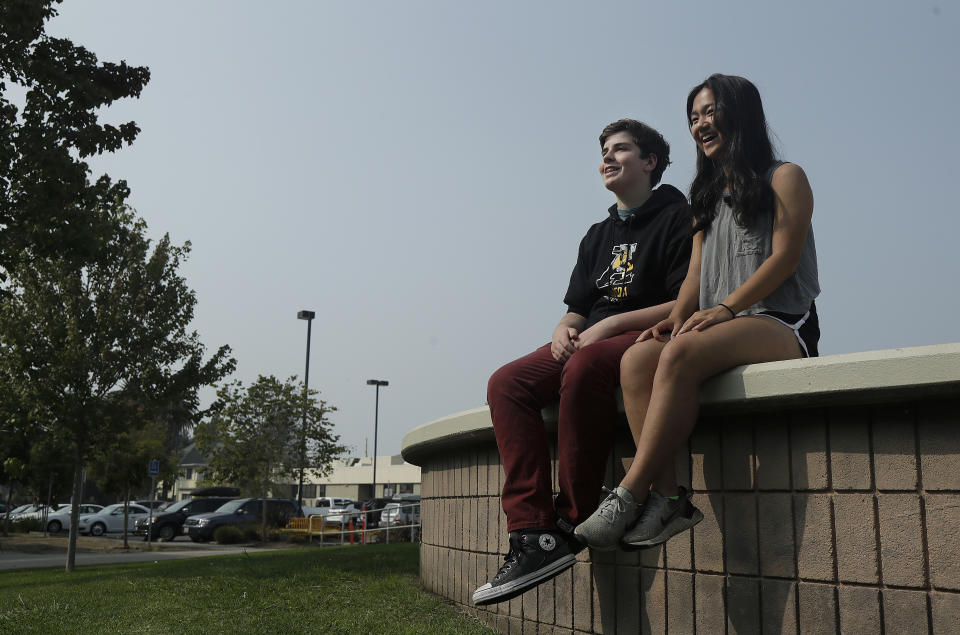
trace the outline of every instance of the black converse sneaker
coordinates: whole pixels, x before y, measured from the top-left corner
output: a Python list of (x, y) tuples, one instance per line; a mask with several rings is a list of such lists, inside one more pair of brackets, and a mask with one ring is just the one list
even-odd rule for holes
[(491, 581), (476, 589), (472, 597), (474, 604), (483, 605), (505, 601), (522, 593), (557, 575), (572, 566), (576, 560), (575, 552), (579, 551), (575, 540), (558, 531), (544, 530), (522, 530), (509, 533), (510, 549), (501, 568)]

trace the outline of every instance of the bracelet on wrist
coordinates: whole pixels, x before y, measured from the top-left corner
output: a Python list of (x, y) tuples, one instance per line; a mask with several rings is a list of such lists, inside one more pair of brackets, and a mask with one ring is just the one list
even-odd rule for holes
[(736, 318), (736, 314), (730, 307), (723, 303), (718, 303), (718, 306), (725, 308), (726, 310), (730, 312), (732, 318)]

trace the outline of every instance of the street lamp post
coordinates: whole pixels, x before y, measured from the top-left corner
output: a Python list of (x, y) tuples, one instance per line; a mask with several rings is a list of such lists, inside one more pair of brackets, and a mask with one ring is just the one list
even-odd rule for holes
[(308, 405), (308, 389), (310, 358), (311, 333), (312, 321), (315, 317), (315, 312), (306, 310), (302, 310), (297, 313), (298, 319), (308, 321), (304, 387), (304, 398), (303, 415), (301, 437), (301, 449), (297, 507), (302, 514), (302, 495), (304, 476), (304, 469), (306, 445), (306, 433), (307, 425), (306, 421)]
[(376, 471), (377, 449), (378, 414), (379, 394), (379, 390), (381, 386), (388, 386), (389, 382), (384, 380), (369, 379), (366, 384), (376, 386), (375, 409), (374, 445), (373, 460), (373, 471), (372, 494), (372, 498), (376, 498)]

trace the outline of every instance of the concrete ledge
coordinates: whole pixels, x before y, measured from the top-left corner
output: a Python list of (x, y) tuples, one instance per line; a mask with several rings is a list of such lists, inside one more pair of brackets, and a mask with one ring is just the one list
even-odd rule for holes
[[(658, 547), (640, 551), (581, 552), (573, 569), (510, 601), (486, 607), (473, 606), (470, 593), (497, 571), (508, 548), (507, 519), (500, 500), (505, 478), (486, 407), (451, 415), (412, 430), (404, 440), (404, 457), (422, 466), (422, 536), (419, 574), (422, 585), (502, 633), (767, 633), (956, 633), (960, 622), (960, 425), (960, 343), (745, 366), (728, 371), (703, 385), (700, 421), (674, 459), (678, 483), (688, 489), (704, 520)], [(625, 427), (617, 431), (604, 467), (604, 484), (620, 483), (636, 449)], [(558, 479), (557, 436), (547, 432), (551, 468)], [(544, 410), (545, 426), (555, 428), (556, 408)]]
[[(765, 409), (775, 404), (811, 407), (897, 401), (907, 396), (913, 399), (960, 394), (960, 343), (893, 349), (751, 365), (734, 368), (706, 382), (701, 391), (701, 403), (705, 413)], [(488, 407), (484, 407), (453, 414), (417, 427), (404, 437), (401, 450), (405, 460), (420, 466), (425, 456), (450, 447), (494, 439)], [(556, 421), (556, 408), (548, 408), (544, 413), (546, 422)]]

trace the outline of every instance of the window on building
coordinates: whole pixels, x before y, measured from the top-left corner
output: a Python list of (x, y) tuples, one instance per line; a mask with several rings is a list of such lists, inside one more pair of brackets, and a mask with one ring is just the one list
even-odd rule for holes
[(414, 483), (401, 483), (397, 485), (397, 494), (412, 494), (414, 491)]
[(326, 496), (326, 486), (324, 485), (317, 485), (316, 488), (316, 496), (318, 497), (322, 497)]
[(185, 471), (185, 479), (189, 480), (193, 478), (193, 468), (186, 468)]

